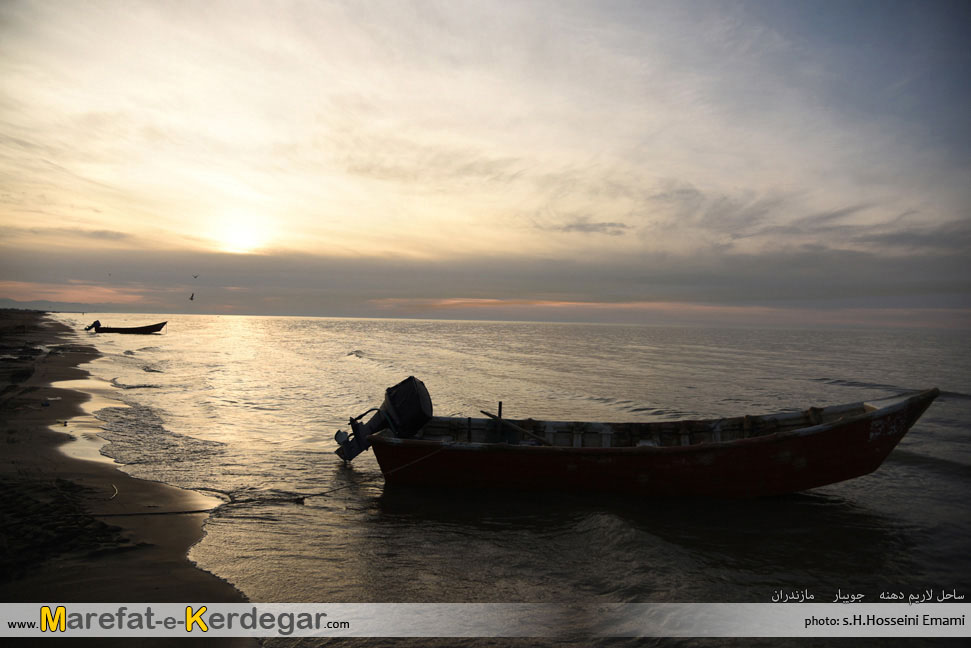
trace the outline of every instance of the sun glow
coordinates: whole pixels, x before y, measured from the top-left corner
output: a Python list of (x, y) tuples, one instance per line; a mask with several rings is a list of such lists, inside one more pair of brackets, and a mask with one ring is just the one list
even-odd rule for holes
[(213, 237), (219, 250), (223, 252), (238, 254), (248, 254), (256, 252), (267, 246), (270, 238), (267, 226), (258, 219), (251, 216), (240, 216), (223, 219), (220, 223), (218, 228)]

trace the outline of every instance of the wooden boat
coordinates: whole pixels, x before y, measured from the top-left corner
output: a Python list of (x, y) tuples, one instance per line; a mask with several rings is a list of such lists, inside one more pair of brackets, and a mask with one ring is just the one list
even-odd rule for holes
[(525, 419), (507, 420), (483, 411), (488, 418), (432, 417), (430, 400), (422, 382), (412, 377), (389, 389), (384, 404), (366, 425), (351, 418), (352, 434), (337, 432), (338, 454), (346, 461), (372, 447), (386, 483), (419, 486), (574, 490), (586, 492), (610, 492), (636, 495), (748, 497), (797, 492), (858, 477), (875, 471), (939, 394), (938, 388), (882, 400), (772, 414), (703, 420), (621, 423), (587, 423)]
[(95, 333), (141, 334), (150, 334), (160, 332), (166, 325), (168, 321), (155, 324), (136, 327), (107, 327), (101, 326), (100, 321), (97, 320), (85, 328), (85, 331), (93, 329)]

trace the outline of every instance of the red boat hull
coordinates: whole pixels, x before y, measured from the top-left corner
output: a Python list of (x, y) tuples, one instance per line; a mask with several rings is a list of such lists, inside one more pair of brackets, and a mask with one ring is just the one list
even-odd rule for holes
[(369, 438), (387, 484), (447, 487), (546, 489), (662, 496), (754, 497), (800, 491), (865, 475), (876, 470), (939, 393), (935, 388), (891, 406), (838, 422), (728, 442), (669, 447), (583, 448), (431, 441), (389, 438), (377, 434)]

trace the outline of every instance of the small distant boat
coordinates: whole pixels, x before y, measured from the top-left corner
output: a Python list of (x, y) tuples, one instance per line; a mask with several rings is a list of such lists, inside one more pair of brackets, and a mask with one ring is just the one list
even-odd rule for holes
[(93, 329), (95, 333), (139, 334), (150, 334), (159, 332), (167, 325), (167, 321), (155, 324), (137, 327), (105, 327), (101, 325), (100, 321), (97, 320), (85, 328), (86, 331)]
[(423, 383), (412, 376), (387, 391), (384, 403), (366, 424), (359, 421), (373, 409), (350, 421), (352, 434), (340, 431), (334, 436), (340, 447), (335, 451), (345, 462), (372, 447), (387, 484), (447, 487), (547, 489), (657, 496), (753, 497), (802, 491), (855, 478), (875, 471), (940, 393), (937, 388), (887, 399), (772, 414), (701, 420), (619, 423), (588, 423), (524, 419), (510, 420), (482, 411), (488, 418), (433, 417), (431, 400)]

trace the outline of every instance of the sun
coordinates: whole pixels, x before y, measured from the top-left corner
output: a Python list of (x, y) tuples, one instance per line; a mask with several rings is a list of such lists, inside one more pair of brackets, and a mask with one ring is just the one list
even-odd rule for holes
[(235, 254), (248, 254), (256, 252), (267, 246), (270, 237), (268, 229), (265, 224), (253, 217), (247, 216), (224, 219), (220, 224), (218, 232), (214, 237), (220, 251)]
[(225, 232), (220, 241), (220, 247), (221, 251), (238, 254), (243, 254), (252, 252), (260, 248), (263, 242), (262, 236), (257, 232), (251, 229), (241, 228)]

